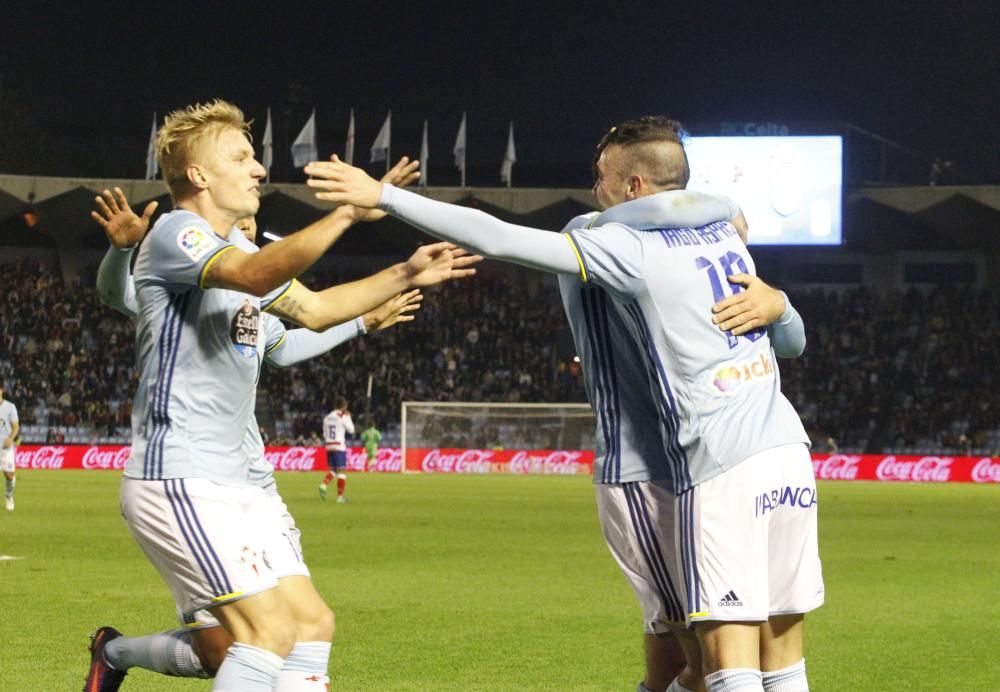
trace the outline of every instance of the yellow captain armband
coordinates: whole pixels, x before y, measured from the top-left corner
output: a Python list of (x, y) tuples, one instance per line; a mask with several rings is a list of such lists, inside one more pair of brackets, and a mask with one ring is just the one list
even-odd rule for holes
[(236, 246), (232, 245), (225, 245), (216, 252), (204, 265), (199, 276), (198, 287), (203, 289), (205, 287), (204, 282), (209, 269), (224, 253), (230, 250), (236, 249)]
[(589, 278), (582, 252), (581, 251), (576, 241), (570, 233), (563, 233), (564, 236), (570, 244), (579, 265), (580, 271), (580, 277), (583, 282), (588, 282)]
[(291, 290), (299, 282), (293, 278), (289, 283), (289, 285), (263, 308), (263, 312), (270, 312), (271, 308), (277, 305)]

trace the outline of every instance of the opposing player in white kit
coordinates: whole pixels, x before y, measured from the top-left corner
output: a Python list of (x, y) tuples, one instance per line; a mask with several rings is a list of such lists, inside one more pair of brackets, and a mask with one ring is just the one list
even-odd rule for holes
[(335, 408), (323, 418), (324, 439), (327, 456), (328, 472), (319, 486), (320, 497), (325, 500), (327, 495), (329, 485), (333, 478), (337, 478), (337, 503), (345, 503), (346, 473), (346, 434), (355, 434), (354, 424), (348, 408), (348, 402), (343, 396), (337, 396), (335, 402)]
[[(735, 227), (725, 221), (681, 229), (664, 222), (664, 210), (682, 210), (692, 202), (680, 192), (689, 175), (678, 124), (659, 117), (624, 122), (604, 137), (597, 151), (595, 195), (606, 212), (597, 219), (579, 219), (561, 235), (503, 223), (475, 210), (439, 203), (373, 181), (362, 171), (338, 162), (317, 162), (305, 168), (320, 199), (381, 208), (431, 234), (460, 243), (487, 256), (559, 273), (565, 306), (588, 376), (589, 397), (598, 415), (605, 447), (598, 447), (598, 499), (606, 537), (619, 563), (638, 572), (640, 600), (659, 603), (663, 622), (689, 622), (700, 641), (700, 653), (682, 639), (689, 662), (701, 655), (701, 667), (709, 690), (807, 689), (802, 646), (802, 615), (823, 603), (823, 589), (816, 536), (816, 493), (805, 433), (791, 405), (781, 394), (771, 339), (753, 314), (741, 313), (740, 284), (754, 275), (754, 265)], [(685, 679), (671, 682), (672, 691), (699, 684), (687, 670)], [(798, 347), (789, 339), (790, 355), (805, 345), (800, 319)], [(632, 384), (645, 380), (650, 389), (640, 398)]]
[(3, 473), (5, 480), (5, 511), (12, 512), (15, 508), (14, 493), (16, 482), (16, 443), (20, 430), (18, 414), (16, 407), (12, 402), (5, 400), (3, 386), (0, 384), (0, 469)]
[[(187, 615), (208, 607), (235, 640), (216, 676), (213, 689), (242, 691), (311, 689), (326, 684), (330, 641), (297, 642), (295, 607), (303, 595), (284, 588), (266, 557), (269, 549), (281, 542), (287, 526), (272, 513), (259, 511), (268, 503), (264, 490), (251, 482), (246, 437), (253, 418), (254, 390), (267, 343), (260, 333), (260, 311), (269, 309), (317, 331), (345, 321), (376, 307), (402, 291), (471, 273), (463, 268), (470, 260), (446, 243), (419, 250), (410, 260), (363, 280), (313, 293), (291, 280), (313, 263), (362, 213), (344, 206), (306, 229), (258, 251), (233, 227), (237, 220), (257, 213), (263, 167), (255, 160), (242, 113), (229, 103), (217, 101), (171, 113), (158, 133), (156, 153), (177, 210), (161, 217), (138, 251), (134, 272), (138, 308), (137, 333), (139, 385), (134, 401), (132, 453), (121, 486), (122, 513), (136, 541), (170, 587), (179, 610)], [(323, 602), (313, 592), (308, 600)]]
[[(91, 666), (85, 691), (96, 687), (99, 692), (116, 692), (129, 668), (136, 666), (165, 674), (186, 677), (213, 677), (233, 640), (208, 611), (202, 610), (193, 615), (181, 614), (182, 628), (140, 637), (125, 637), (112, 627), (102, 627), (95, 632)], [(98, 292), (102, 301), (131, 318), (135, 318), (137, 307), (134, 284), (129, 267), (134, 248), (144, 236), (156, 206), (155, 202), (148, 204), (142, 218), (133, 213), (122, 191), (116, 187), (114, 194), (107, 190), (97, 199), (99, 210), (92, 215), (102, 225), (112, 245), (101, 264), (97, 279)], [(420, 307), (419, 290), (398, 296), (356, 320), (317, 333), (304, 329), (286, 330), (279, 320), (265, 313), (260, 316), (267, 335), (266, 362), (282, 367), (319, 355), (354, 337), (413, 319), (411, 313)], [(302, 555), (300, 533), (278, 492), (272, 466), (265, 459), (255, 419), (246, 432), (251, 482), (263, 488), (273, 509), (286, 525), (285, 540), (267, 555), (280, 581), (299, 593), (315, 591)], [(297, 635), (303, 642), (317, 639), (317, 629), (324, 630), (327, 608), (311, 610), (307, 622), (297, 622)], [(404, 183), (411, 181), (412, 167), (402, 161), (388, 175), (388, 179)], [(252, 218), (241, 220), (237, 225), (251, 243), (256, 237), (256, 224)]]

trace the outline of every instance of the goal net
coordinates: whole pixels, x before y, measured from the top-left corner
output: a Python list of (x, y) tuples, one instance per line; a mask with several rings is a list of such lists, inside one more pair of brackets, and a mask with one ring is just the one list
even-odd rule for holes
[(462, 459), (483, 462), (471, 472), (485, 472), (488, 464), (492, 463), (492, 470), (510, 470), (496, 467), (512, 460), (535, 460), (536, 464), (549, 460), (591, 456), (594, 448), (595, 417), (588, 404), (536, 404), (449, 402), (410, 402), (402, 402), (401, 417), (401, 448), (404, 470), (453, 470), (428, 467), (442, 464), (454, 466)]

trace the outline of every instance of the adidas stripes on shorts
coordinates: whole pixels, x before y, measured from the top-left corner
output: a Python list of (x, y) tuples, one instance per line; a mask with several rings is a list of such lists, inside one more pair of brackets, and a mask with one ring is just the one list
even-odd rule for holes
[[(280, 538), (275, 545), (266, 549), (267, 558), (278, 579), (290, 576), (311, 576), (304, 561), (300, 539), (301, 533), (287, 507), (277, 490), (277, 484), (273, 481), (264, 488), (268, 508), (275, 513), (273, 518), (283, 527)], [(182, 625), (190, 629), (196, 629), (219, 626), (219, 622), (210, 611), (203, 609), (187, 614), (178, 608), (178, 618)]]
[(678, 547), (675, 526), (677, 497), (658, 481), (640, 481), (626, 483), (596, 485), (598, 512), (605, 540), (613, 556), (629, 582), (641, 606), (645, 632), (649, 634), (663, 634), (669, 631), (668, 623), (683, 624), (687, 618), (677, 556)]
[(808, 450), (803, 444), (793, 444), (766, 450), (680, 496), (674, 496), (656, 481), (597, 485), (598, 509), (606, 542), (641, 603), (646, 633), (667, 632), (667, 623), (706, 621), (763, 621), (772, 615), (808, 612), (822, 605), (824, 593), (817, 539), (816, 487)]
[(197, 610), (247, 597), (276, 586), (278, 578), (269, 553), (283, 541), (282, 532), (285, 527), (277, 522), (274, 506), (261, 488), (224, 486), (206, 479), (143, 480), (123, 477), (120, 494), (122, 513), (135, 540), (168, 585), (180, 613), (190, 614)]

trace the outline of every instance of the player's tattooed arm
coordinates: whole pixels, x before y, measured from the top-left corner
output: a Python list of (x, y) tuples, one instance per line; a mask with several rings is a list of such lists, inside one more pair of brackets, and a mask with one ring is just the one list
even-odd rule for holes
[[(471, 276), (476, 272), (472, 266), (483, 259), (449, 243), (436, 243), (421, 247), (405, 262), (390, 267), (366, 278), (314, 292), (297, 282), (293, 283), (280, 299), (268, 307), (268, 311), (316, 331), (323, 330), (374, 310), (404, 291), (429, 286), (449, 280)], [(405, 303), (414, 303), (415, 297), (405, 299)]]
[(300, 300), (295, 297), (291, 290), (282, 297), (267, 309), (268, 312), (297, 323), (302, 323), (301, 318), (305, 310)]

